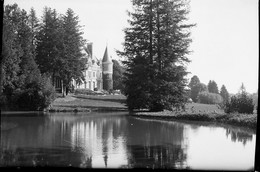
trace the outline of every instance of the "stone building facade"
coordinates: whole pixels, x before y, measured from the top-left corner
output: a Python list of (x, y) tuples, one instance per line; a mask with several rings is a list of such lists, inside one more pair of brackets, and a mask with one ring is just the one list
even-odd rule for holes
[(112, 79), (113, 71), (113, 65), (111, 57), (109, 57), (108, 51), (107, 47), (106, 47), (102, 61), (97, 58), (93, 55), (93, 45), (92, 43), (88, 43), (86, 48), (85, 46), (84, 50), (86, 55), (84, 58), (87, 58), (86, 68), (87, 69), (83, 71), (83, 73), (85, 80), (80, 83), (78, 83), (74, 80), (73, 79), (72, 83), (75, 89), (81, 89), (100, 90), (108, 90), (113, 89), (113, 77)]

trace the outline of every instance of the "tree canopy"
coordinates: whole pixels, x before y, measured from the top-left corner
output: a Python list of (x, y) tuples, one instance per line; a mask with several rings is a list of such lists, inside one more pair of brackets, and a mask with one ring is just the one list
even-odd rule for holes
[(113, 64), (113, 89), (115, 90), (119, 90), (123, 91), (124, 89), (123, 78), (124, 80), (124, 72), (125, 70), (123, 66), (121, 65), (120, 64), (117, 60), (112, 60)]
[(55, 9), (47, 8), (48, 7), (44, 8), (44, 13), (40, 27), (39, 32), (37, 39), (37, 46), (36, 50), (37, 54), (37, 62), (42, 73), (44, 73), (57, 77), (62, 78), (63, 83), (65, 89), (67, 85), (68, 86), (71, 80), (74, 79), (79, 82), (84, 79), (83, 75), (83, 71), (85, 68), (85, 62), (83, 58), (84, 54), (83, 52), (83, 48), (85, 41), (82, 37), (83, 33), (79, 24), (78, 16), (76, 16), (72, 9), (68, 9), (65, 15), (59, 15)]
[(226, 85), (222, 85), (220, 92), (220, 94), (222, 97), (224, 102), (230, 101), (229, 100), (229, 94), (225, 86)]
[(217, 84), (213, 79), (212, 81), (210, 80), (208, 84), (208, 91), (211, 93), (219, 94), (219, 92)]
[[(17, 4), (4, 6), (2, 51), (1, 72), (1, 104), (4, 103), (10, 102), (14, 105), (20, 105), (27, 109), (40, 109), (48, 105), (53, 98), (55, 93), (50, 80), (50, 76), (60, 77), (63, 81), (65, 88), (72, 79), (80, 80), (84, 79), (82, 71), (83, 71), (85, 67), (83, 48), (85, 41), (82, 37), (83, 33), (79, 24), (78, 16), (76, 16), (72, 9), (68, 9), (65, 15), (58, 14), (56, 10), (48, 7), (44, 7), (42, 19), (40, 21), (36, 16), (35, 10), (32, 7), (29, 13), (24, 10), (19, 8)], [(24, 102), (29, 102), (26, 104), (22, 103)], [(35, 99), (35, 102), (31, 101)]]
[[(29, 110), (37, 110), (45, 108), (54, 98), (54, 91), (51, 86), (45, 87), (51, 83), (45, 78), (41, 74), (37, 64), (35, 60), (35, 36), (34, 38), (36, 23), (37, 19), (33, 10), (29, 14), (24, 10), (20, 9), (16, 3), (12, 5), (7, 5), (4, 7), (3, 30), (3, 46), (1, 66), (2, 71), (1, 72), (1, 106), (9, 106), (13, 108), (13, 109), (17, 108)], [(32, 23), (35, 25), (32, 28)]]
[(198, 97), (199, 93), (204, 91), (208, 91), (207, 88), (207, 86), (205, 84), (201, 83), (198, 77), (199, 76), (194, 75), (191, 79), (189, 84), (190, 90), (190, 98), (191, 98), (193, 102), (198, 102)]

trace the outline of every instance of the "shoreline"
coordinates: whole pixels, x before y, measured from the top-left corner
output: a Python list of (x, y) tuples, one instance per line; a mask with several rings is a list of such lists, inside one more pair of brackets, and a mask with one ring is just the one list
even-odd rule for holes
[(163, 111), (165, 112), (132, 112), (131, 115), (137, 117), (149, 119), (164, 120), (188, 121), (195, 122), (212, 122), (220, 124), (226, 124), (234, 126), (243, 127), (255, 130), (257, 129), (257, 114), (240, 114), (236, 113), (230, 114), (223, 114), (211, 113), (207, 114), (199, 113), (190, 114), (186, 113), (176, 113), (168, 111)]
[(87, 113), (94, 112), (128, 112), (130, 116), (148, 119), (162, 120), (173, 121), (198, 122), (206, 122), (220, 124), (227, 124), (232, 126), (241, 127), (247, 128), (255, 130), (257, 129), (257, 114), (233, 114), (203, 113), (178, 113), (169, 111), (157, 112), (130, 112), (129, 113), (128, 109), (115, 107), (117, 108), (109, 107), (111, 108), (105, 107), (99, 107), (93, 108), (73, 108), (61, 109), (59, 108), (55, 109), (51, 109), (48, 111), (2, 111), (1, 114), (2, 117), (15, 116), (35, 116), (43, 115), (47, 113), (57, 113), (62, 112), (60, 113), (70, 112), (74, 113), (81, 112), (89, 112)]

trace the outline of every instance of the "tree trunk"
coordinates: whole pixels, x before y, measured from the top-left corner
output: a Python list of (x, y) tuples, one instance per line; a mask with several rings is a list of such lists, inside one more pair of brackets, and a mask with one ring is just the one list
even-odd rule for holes
[(65, 97), (64, 89), (63, 80), (61, 80), (61, 92), (63, 97)]
[(161, 73), (161, 55), (160, 40), (160, 21), (159, 6), (159, 1), (157, 0), (157, 5), (156, 3), (157, 7), (156, 5), (157, 11), (157, 49), (158, 61), (159, 69), (159, 73)]
[(152, 8), (153, 8), (152, 4), (152, 0), (150, 0), (150, 8), (149, 21), (150, 19), (149, 24), (149, 34), (150, 40), (149, 45), (149, 49), (150, 53), (149, 51), (150, 55), (149, 53), (150, 59), (150, 64), (153, 64), (153, 60), (152, 47), (152, 28), (153, 30), (152, 25)]

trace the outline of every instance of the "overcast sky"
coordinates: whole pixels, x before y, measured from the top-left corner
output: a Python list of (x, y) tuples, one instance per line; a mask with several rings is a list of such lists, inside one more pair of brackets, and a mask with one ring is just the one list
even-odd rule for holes
[[(191, 74), (187, 75), (190, 79), (193, 75), (197, 75), (202, 83), (208, 84), (209, 80), (215, 80), (219, 88), (224, 84), (230, 93), (237, 93), (243, 81), (248, 92), (253, 93), (258, 90), (259, 37), (258, 18), (258, 0), (190, 0), (190, 23), (195, 23), (198, 25), (191, 30), (193, 41), (190, 48), (193, 52), (189, 56), (192, 62), (188, 64), (187, 69)], [(121, 50), (124, 39), (124, 33), (122, 30), (128, 25), (127, 22), (128, 17), (126, 11), (132, 9), (131, 0), (36, 0), (5, 0), (4, 4), (10, 4), (17, 3), (19, 7), (28, 11), (33, 7), (36, 11), (37, 17), (41, 18), (44, 6), (50, 7), (57, 10), (58, 13), (64, 14), (68, 8), (72, 8), (79, 17), (80, 24), (84, 26), (84, 38), (92, 42), (94, 47), (94, 55), (100, 59), (102, 58), (107, 44), (109, 54), (115, 59), (119, 59), (115, 53), (115, 49)]]

